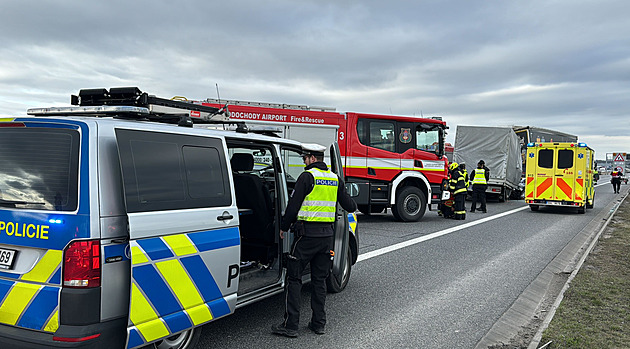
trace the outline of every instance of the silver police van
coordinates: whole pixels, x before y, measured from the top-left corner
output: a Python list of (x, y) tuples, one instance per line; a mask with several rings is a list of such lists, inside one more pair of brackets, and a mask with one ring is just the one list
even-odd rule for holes
[[(230, 119), (214, 120), (223, 110), (150, 96), (135, 88), (87, 89), (72, 98), (73, 107), (32, 109), (28, 113), (33, 116), (0, 119), (0, 347), (15, 348), (125, 348), (145, 347), (192, 348), (199, 337), (201, 325), (233, 313), (236, 308), (283, 291), (286, 257), (292, 238), (279, 239), (279, 223), (293, 186), (303, 167), (300, 142), (248, 132), (245, 124), (239, 124), (236, 131), (220, 130)], [(328, 283), (331, 292), (344, 290), (359, 249), (355, 215), (338, 208), (335, 225), (335, 257)], [(338, 148), (332, 144), (327, 161), (333, 171), (343, 176)], [(200, 119), (214, 126), (213, 130), (190, 127)]]

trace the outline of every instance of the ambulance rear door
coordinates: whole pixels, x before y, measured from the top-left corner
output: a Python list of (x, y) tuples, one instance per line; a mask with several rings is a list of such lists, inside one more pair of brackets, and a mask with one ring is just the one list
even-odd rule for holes
[(204, 323), (234, 312), (237, 297), (240, 249), (237, 207), (233, 195), (231, 176), (228, 171), (225, 141), (218, 137), (197, 136), (117, 127), (116, 136), (123, 178), (130, 241), (131, 273), (130, 307), (128, 326), (128, 348), (141, 346), (175, 334), (190, 335), (191, 329)]
[(554, 177), (555, 181), (554, 186), (554, 199), (558, 201), (565, 201), (574, 202), (574, 186), (576, 178), (575, 164), (576, 165), (575, 159), (576, 157), (575, 147), (570, 147), (568, 143), (566, 144), (561, 144), (555, 148), (555, 157), (556, 159), (554, 171)]
[(529, 153), (535, 160), (533, 177), (534, 193), (534, 199), (541, 200), (554, 200), (554, 187), (555, 179), (554, 181), (555, 172), (554, 168), (555, 150), (554, 148), (550, 148), (534, 147), (532, 152)]

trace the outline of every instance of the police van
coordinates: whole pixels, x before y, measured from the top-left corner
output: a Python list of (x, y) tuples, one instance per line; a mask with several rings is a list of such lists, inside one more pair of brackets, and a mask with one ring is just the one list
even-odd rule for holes
[(593, 208), (595, 198), (594, 181), (594, 151), (584, 143), (562, 143), (544, 142), (542, 143), (529, 143), (527, 149), (525, 200), (530, 207), (532, 211), (536, 211), (542, 206), (570, 207), (577, 208), (578, 213), (585, 213), (587, 208)]
[[(295, 181), (303, 169), (300, 142), (248, 132), (244, 123), (235, 132), (193, 128), (190, 115), (206, 115), (206, 120), (220, 126), (228, 121), (222, 119), (221, 109), (149, 96), (136, 88), (85, 89), (72, 98), (73, 107), (32, 109), (27, 113), (33, 116), (0, 119), (0, 347), (20, 348), (131, 348), (147, 346), (175, 348), (192, 348), (200, 336), (201, 325), (233, 313), (239, 307), (283, 291), (286, 258), (293, 236), (279, 240), (279, 223)], [(338, 207), (335, 224), (335, 256), (328, 283), (329, 291), (338, 292), (345, 288), (358, 253), (356, 216)], [(326, 157), (332, 171), (343, 177), (338, 147), (333, 143)]]

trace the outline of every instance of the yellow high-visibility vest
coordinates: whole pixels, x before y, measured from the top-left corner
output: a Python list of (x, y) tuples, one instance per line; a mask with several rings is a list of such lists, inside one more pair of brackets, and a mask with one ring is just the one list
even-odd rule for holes
[(473, 178), (472, 184), (481, 184), (486, 185), (487, 183), (487, 181), (485, 177), (485, 169), (480, 169), (478, 168), (474, 170), (474, 172), (475, 174)]
[(313, 222), (334, 222), (336, 209), (337, 197), (337, 193), (339, 181), (337, 175), (328, 170), (325, 171), (315, 168), (306, 171), (313, 175), (314, 181), (314, 185), (313, 189), (305, 198), (298, 213), (298, 220)]

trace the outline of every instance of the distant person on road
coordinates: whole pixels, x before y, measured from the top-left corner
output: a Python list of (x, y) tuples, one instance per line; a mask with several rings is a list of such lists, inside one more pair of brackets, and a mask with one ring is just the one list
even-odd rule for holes
[(314, 144), (304, 144), (302, 157), (306, 169), (298, 178), (281, 222), (279, 238), (284, 239), (285, 233), (290, 227), (296, 235), (290, 253), (287, 257), (287, 270), (285, 294), (285, 311), (283, 323), (272, 326), (272, 333), (288, 337), (297, 337), (300, 314), (302, 277), (305, 267), (310, 264), (311, 283), (312, 287), (311, 298), (312, 317), (307, 327), (317, 334), (324, 334), (326, 322), (325, 302), (327, 289), (326, 280), (329, 274), (334, 253), (333, 226), (335, 219), (337, 203), (348, 212), (354, 212), (357, 208), (356, 204), (346, 191), (343, 181), (335, 173), (331, 172), (323, 161), (326, 147)]
[(615, 168), (611, 174), (611, 177), (612, 175), (611, 181), (613, 188), (614, 193), (619, 193), (621, 182), (622, 172), (620, 168)]
[(467, 173), (464, 166), (463, 170), (459, 164), (454, 162), (449, 165), (449, 169), (451, 174), (449, 189), (453, 193), (454, 197), (454, 214), (453, 218), (457, 220), (465, 220), (466, 212), (465, 203), (465, 199), (467, 194), (468, 182)]
[(477, 165), (477, 168), (471, 172), (470, 176), (470, 180), (472, 184), (472, 203), (471, 207), (470, 212), (475, 212), (477, 203), (477, 201), (480, 201), (481, 205), (479, 209), (484, 213), (488, 212), (487, 211), (486, 204), (486, 193), (487, 185), (489, 178), (489, 169), (485, 165), (484, 160), (480, 160)]

